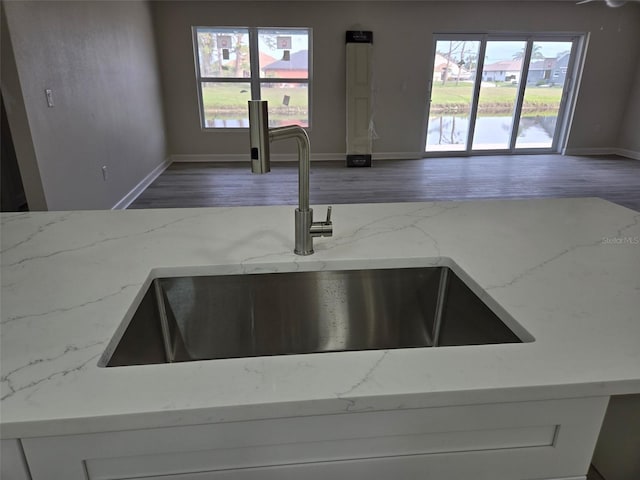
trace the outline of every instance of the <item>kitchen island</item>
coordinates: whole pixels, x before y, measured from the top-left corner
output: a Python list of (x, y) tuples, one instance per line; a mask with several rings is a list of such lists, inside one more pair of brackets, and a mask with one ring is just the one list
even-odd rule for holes
[[(334, 237), (315, 240), (315, 254), (304, 257), (293, 255), (293, 208), (281, 206), (117, 211), (91, 211), (2, 214), (1, 428), (4, 458), (14, 458), (12, 474), (19, 478), (20, 458), (25, 455), (32, 478), (127, 478), (216, 479), (365, 477), (365, 471), (414, 479), (414, 472), (431, 471), (435, 478), (547, 478), (584, 478), (609, 396), (640, 391), (640, 213), (596, 198), (503, 201), (414, 203), (334, 206)], [(98, 367), (99, 358), (153, 277), (426, 266), (456, 266), (533, 338), (530, 343), (382, 350), (245, 358), (108, 368)]]

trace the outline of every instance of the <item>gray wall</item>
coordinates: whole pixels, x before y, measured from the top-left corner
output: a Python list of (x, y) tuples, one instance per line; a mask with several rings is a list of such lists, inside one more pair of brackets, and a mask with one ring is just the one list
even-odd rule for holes
[(640, 395), (631, 395), (613, 396), (610, 401), (595, 450), (592, 463), (607, 480), (628, 480), (640, 478), (640, 435)]
[(633, 152), (640, 160), (640, 55), (637, 61), (637, 66), (634, 83), (632, 85), (629, 96), (625, 115), (621, 127), (621, 133), (618, 146), (623, 149), (629, 152)]
[(47, 210), (47, 205), (33, 144), (26, 111), (18, 76), (11, 41), (9, 37), (4, 8), (4, 3), (0, 3), (0, 75), (2, 95), (4, 100), (17, 159), (25, 195), (31, 210)]
[[(424, 150), (425, 109), (431, 57), (433, 53), (432, 33), (439, 32), (519, 31), (562, 32), (591, 32), (591, 36), (575, 115), (568, 141), (568, 148), (616, 148), (640, 49), (640, 6), (632, 3), (615, 10), (597, 2), (579, 6), (572, 2), (412, 2), (390, 1), (355, 2), (215, 2), (163, 1), (152, 3), (160, 58), (169, 147), (171, 154), (245, 154), (247, 150), (246, 132), (205, 132), (200, 129), (191, 32), (191, 25), (271, 26), (307, 26), (313, 28), (314, 41), (313, 126), (311, 133), (312, 151), (317, 154), (340, 154), (345, 152), (345, 30), (357, 28), (374, 30), (375, 127), (379, 138), (374, 143), (374, 154), (394, 156), (417, 155)], [(285, 151), (293, 152), (293, 145)]]
[[(6, 91), (13, 101), (23, 97), (28, 126), (7, 106), (12, 135), (23, 144), (26, 128), (32, 140), (32, 148), (39, 173), (47, 208), (51, 210), (111, 208), (166, 158), (165, 131), (152, 21), (148, 3), (138, 1), (8, 1), (3, 3), (21, 91)], [(53, 89), (55, 108), (48, 108), (44, 92), (46, 88)], [(108, 168), (107, 181), (103, 180), (101, 166)], [(30, 205), (29, 186), (25, 184)]]

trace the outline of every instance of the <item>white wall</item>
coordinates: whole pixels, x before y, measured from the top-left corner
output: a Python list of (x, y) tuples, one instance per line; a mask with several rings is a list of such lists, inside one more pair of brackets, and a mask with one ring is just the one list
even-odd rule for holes
[[(148, 3), (140, 1), (5, 1), (4, 9), (20, 84), (20, 92), (13, 92), (23, 97), (30, 136), (47, 208), (51, 210), (111, 208), (166, 158), (166, 147), (160, 89), (152, 22)], [(13, 136), (22, 137), (25, 131), (14, 128), (15, 110), (10, 112), (7, 100), (8, 114)], [(44, 91), (52, 88), (55, 106), (48, 109)], [(103, 180), (101, 166), (107, 166), (108, 178)]]
[[(392, 156), (418, 154), (424, 151), (423, 142), (430, 63), (433, 53), (432, 34), (438, 32), (477, 32), (490, 31), (591, 32), (591, 37), (576, 112), (568, 142), (568, 148), (607, 148), (616, 147), (640, 48), (640, 6), (632, 3), (617, 9), (607, 8), (601, 1), (578, 6), (573, 2), (451, 2), (412, 2), (392, 1), (350, 2), (286, 1), (236, 2), (164, 1), (152, 3), (159, 52), (166, 114), (169, 151), (173, 154), (245, 154), (248, 142), (246, 132), (213, 132), (200, 130), (191, 31), (193, 25), (268, 26), (307, 26), (313, 28), (314, 60), (312, 151), (317, 155), (345, 153), (345, 31), (353, 28), (373, 30), (374, 36), (375, 124), (379, 139), (374, 142), (374, 153)], [(288, 146), (286, 151), (293, 152), (294, 146)]]

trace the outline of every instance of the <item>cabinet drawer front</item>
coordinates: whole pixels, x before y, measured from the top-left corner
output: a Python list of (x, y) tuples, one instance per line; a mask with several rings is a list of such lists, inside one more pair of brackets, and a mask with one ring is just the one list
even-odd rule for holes
[(392, 436), (318, 442), (290, 443), (273, 446), (262, 446), (177, 453), (87, 460), (87, 469), (92, 480), (104, 480), (134, 474), (141, 476), (147, 474), (151, 464), (154, 472), (183, 472), (187, 468), (194, 471), (214, 469), (219, 470), (233, 469), (239, 466), (250, 467), (298, 463), (302, 460), (322, 462), (408, 455), (434, 454), (506, 450), (517, 448), (552, 447), (557, 429), (556, 426), (490, 430), (483, 430), (435, 433), (418, 435)]
[[(356, 480), (387, 479), (394, 478), (405, 480), (430, 479), (465, 480), (524, 480), (532, 477), (522, 476), (522, 468), (514, 465), (514, 459), (506, 459), (507, 466), (497, 463), (506, 460), (499, 454), (492, 454), (487, 452), (484, 459), (472, 458), (465, 456), (446, 456), (435, 460), (423, 456), (409, 457), (393, 457), (380, 459), (304, 464), (196, 473), (144, 477), (144, 480), (311, 480), (325, 480), (329, 478)], [(586, 480), (586, 476), (548, 478), (543, 480)], [(139, 480), (138, 476), (120, 480)], [(501, 465), (498, 472), (495, 465)]]
[(445, 458), (469, 458), (481, 468), (484, 457), (497, 457), (489, 470), (498, 479), (496, 468), (509, 472), (509, 458), (516, 459), (525, 470), (536, 472), (529, 478), (545, 478), (559, 472), (564, 476), (583, 474), (588, 466), (607, 401), (607, 397), (601, 398), (527, 402), (356, 413), (265, 420), (45, 438), (25, 439), (24, 446), (34, 480), (53, 478), (77, 479), (106, 480), (207, 472), (237, 471), (264, 467), (283, 468), (288, 465), (354, 461), (358, 462), (376, 458), (403, 458), (390, 463), (396, 465), (421, 458), (420, 464), (446, 465)]

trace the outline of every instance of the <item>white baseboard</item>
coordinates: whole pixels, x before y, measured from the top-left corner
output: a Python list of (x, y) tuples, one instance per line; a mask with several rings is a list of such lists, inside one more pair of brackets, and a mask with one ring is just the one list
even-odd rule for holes
[(550, 480), (587, 480), (587, 476), (579, 476), (577, 477), (565, 477), (554, 479), (547, 479)]
[(557, 477), (545, 479), (546, 480), (587, 480), (587, 476), (575, 476), (571, 477)]
[[(250, 159), (249, 154), (177, 154), (170, 157), (173, 162), (244, 162), (249, 163)], [(322, 161), (326, 160), (335, 161), (346, 161), (346, 156), (343, 154), (321, 153), (311, 153), (310, 157), (311, 161)], [(271, 153), (271, 161), (278, 162), (292, 162), (297, 161), (297, 154), (287, 154)]]
[(628, 158), (638, 160), (640, 160), (640, 152), (626, 149), (625, 149), (620, 148), (616, 149), (616, 154)]
[(126, 209), (149, 185), (168, 168), (171, 163), (171, 159), (168, 158), (156, 167), (128, 193), (112, 207), (112, 210)]
[(640, 152), (638, 152), (631, 150), (614, 147), (598, 147), (596, 148), (567, 148), (563, 151), (563, 155), (587, 156), (592, 155), (617, 155), (633, 159), (640, 160)]
[(372, 153), (372, 160), (405, 160), (420, 159), (424, 157), (424, 152), (383, 152), (379, 153)]
[[(171, 162), (249, 162), (249, 154), (176, 154), (170, 156)], [(418, 159), (424, 157), (423, 152), (381, 152), (372, 154), (372, 159), (376, 160), (399, 159)], [(346, 153), (314, 153), (312, 152), (310, 156), (311, 161), (341, 161), (346, 162)], [(297, 154), (293, 154), (271, 153), (271, 160), (275, 162), (293, 162), (297, 161)]]
[(564, 148), (563, 155), (587, 156), (592, 155), (609, 155), (616, 154), (616, 148), (612, 147), (602, 147), (592, 148), (586, 147), (588, 148)]
[(180, 163), (185, 162), (185, 163), (212, 162), (249, 162), (249, 154), (175, 154), (170, 156), (172, 162)]

